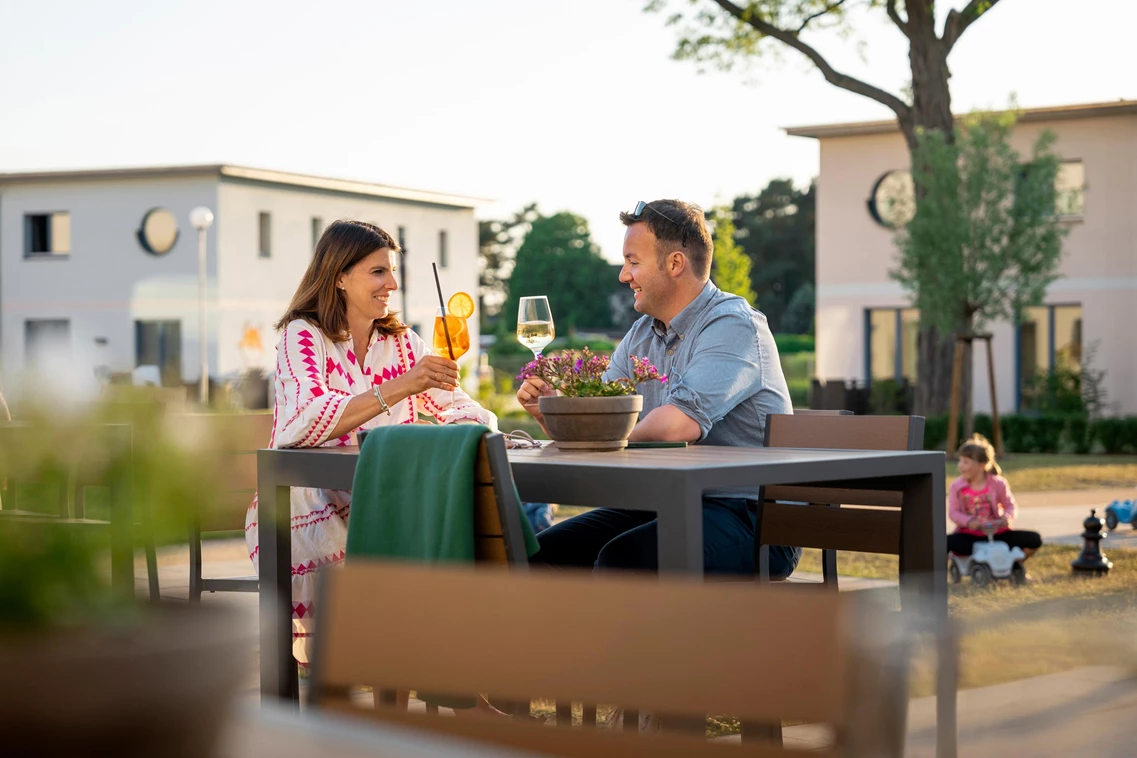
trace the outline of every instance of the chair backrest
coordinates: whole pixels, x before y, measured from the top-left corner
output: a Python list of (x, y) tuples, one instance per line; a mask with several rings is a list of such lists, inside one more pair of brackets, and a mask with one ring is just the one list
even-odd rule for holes
[(815, 409), (793, 409), (793, 415), (798, 416), (836, 416), (853, 415), (853, 412), (849, 410), (837, 410)]
[(477, 562), (511, 564), (516, 568), (524, 568), (528, 563), (521, 521), (521, 508), (509, 465), (503, 434), (486, 434), (478, 447), (475, 463), (475, 554)]
[[(899, 549), (899, 510), (903, 493), (877, 490), (816, 488), (796, 486), (769, 486), (764, 489), (761, 530), (761, 544), (790, 544), (809, 547), (895, 554)], [(923, 446), (924, 417), (914, 416), (789, 415), (774, 414), (767, 417), (766, 442), (767, 447), (855, 450), (920, 450)], [(884, 506), (887, 510), (856, 509), (834, 509), (830, 512), (804, 512), (797, 506), (780, 506), (775, 501), (872, 506)]]
[[(360, 560), (322, 575), (319, 629), (310, 680), (310, 703), (320, 707), (359, 712), (347, 693), (358, 684), (442, 693), (491, 692), (503, 698), (526, 700), (533, 696), (624, 705), (679, 716), (726, 713), (744, 721), (775, 722), (785, 719), (822, 722), (834, 726), (840, 745), (852, 747), (866, 739), (902, 745), (905, 674), (896, 656), (906, 654), (897, 617), (861, 612), (854, 598), (784, 589), (643, 578), (595, 578), (582, 574), (545, 574), (463, 570)], [(518, 734), (506, 725), (500, 739)], [(552, 735), (571, 730), (539, 730)]]
[(213, 502), (203, 504), (199, 513), (200, 532), (244, 530), (246, 512), (255, 494), (257, 486), (257, 450), (268, 447), (272, 432), (273, 413), (245, 413), (223, 414), (196, 413), (178, 416), (179, 431), (191, 439), (200, 440), (220, 451), (218, 471), (209, 473), (220, 483), (218, 496)]

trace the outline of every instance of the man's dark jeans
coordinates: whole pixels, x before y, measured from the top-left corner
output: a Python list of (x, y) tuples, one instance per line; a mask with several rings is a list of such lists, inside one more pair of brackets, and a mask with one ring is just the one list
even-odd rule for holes
[[(538, 534), (540, 550), (529, 559), (531, 564), (584, 568), (653, 571), (658, 571), (656, 515), (651, 512), (599, 508), (582, 514), (562, 522)], [(756, 515), (747, 505), (747, 500), (739, 498), (708, 497), (703, 499), (704, 568), (705, 574), (732, 574), (755, 575), (755, 566), (753, 541)], [(771, 578), (784, 578), (790, 575), (800, 559), (801, 548), (771, 546), (770, 551)]]

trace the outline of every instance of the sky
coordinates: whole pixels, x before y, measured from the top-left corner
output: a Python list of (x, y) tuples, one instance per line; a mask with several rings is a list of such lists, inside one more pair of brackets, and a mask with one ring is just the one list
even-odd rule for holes
[[(773, 177), (790, 177), (804, 184), (819, 170), (816, 141), (784, 135), (787, 126), (890, 118), (890, 110), (832, 87), (795, 51), (746, 71), (698, 73), (695, 63), (671, 60), (676, 35), (661, 15), (642, 13), (643, 0), (325, 0), (321, 2), (181, 1), (0, 0), (0, 172), (221, 162), (473, 195), (491, 200), (477, 210), (480, 218), (504, 218), (532, 200), (547, 214), (565, 209), (585, 216), (606, 258), (618, 261), (624, 232), (617, 215), (642, 200), (676, 196), (708, 207), (760, 189)], [(1135, 99), (1137, 4), (1127, 0), (1005, 0), (968, 30), (950, 57), (955, 111), (1005, 106), (1013, 92), (1023, 107)], [(909, 79), (905, 40), (880, 12), (865, 12), (853, 18), (862, 46), (829, 33), (809, 38), (837, 68), (898, 93)], [(941, 13), (964, 2), (940, 3)]]

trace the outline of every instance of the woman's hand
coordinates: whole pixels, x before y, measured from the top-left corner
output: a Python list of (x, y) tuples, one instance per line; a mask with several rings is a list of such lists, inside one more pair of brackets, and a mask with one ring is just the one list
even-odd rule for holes
[(971, 519), (968, 523), (967, 528), (973, 530), (981, 530), (981, 525), (978, 519)]
[(418, 394), (433, 389), (452, 391), (458, 388), (459, 368), (456, 362), (440, 356), (426, 355), (420, 358), (414, 367), (400, 377), (405, 383), (405, 388), (408, 392), (408, 396)]

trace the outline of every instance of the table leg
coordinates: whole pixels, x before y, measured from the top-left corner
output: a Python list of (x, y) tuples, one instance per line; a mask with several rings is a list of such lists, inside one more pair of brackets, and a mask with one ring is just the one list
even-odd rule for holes
[(937, 650), (937, 758), (955, 758), (957, 725), (956, 704), (958, 680), (948, 629), (944, 471), (938, 467), (924, 475), (914, 477), (912, 483), (904, 490), (901, 517), (900, 578), (901, 602), (914, 606), (915, 612), (926, 616), (936, 633), (934, 638)]
[(681, 574), (702, 580), (704, 569), (702, 499), (702, 489), (688, 488), (683, 498), (683, 508), (660, 508), (657, 516), (659, 574)]
[(275, 476), (263, 465), (258, 465), (258, 529), (260, 593), (260, 673), (262, 698), (278, 698), (298, 703), (299, 693), (297, 665), (292, 653), (292, 634), (290, 507), (290, 487), (277, 485)]

